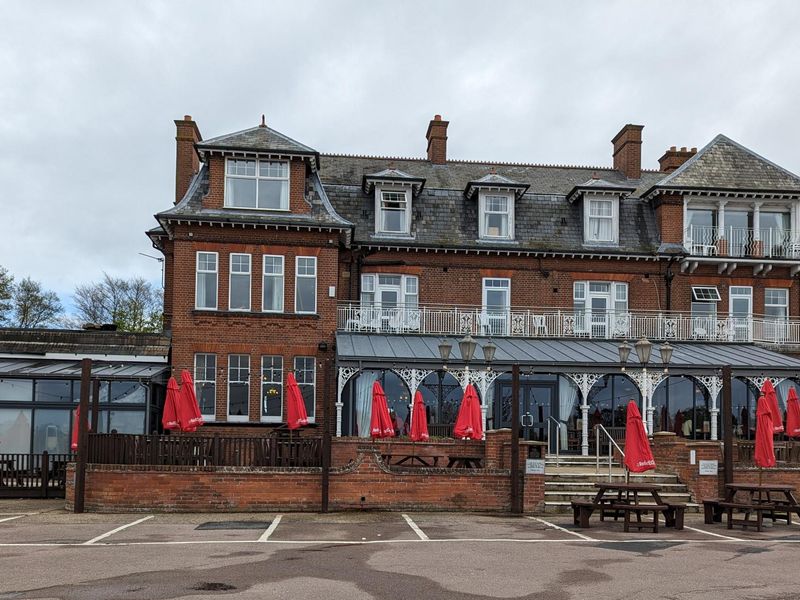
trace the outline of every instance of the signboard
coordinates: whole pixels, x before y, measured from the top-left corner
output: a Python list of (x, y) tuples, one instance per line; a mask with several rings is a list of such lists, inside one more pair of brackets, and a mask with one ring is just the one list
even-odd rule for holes
[(699, 475), (718, 475), (718, 460), (699, 460)]
[(526, 459), (525, 468), (525, 475), (536, 474), (545, 474), (545, 461), (541, 459)]

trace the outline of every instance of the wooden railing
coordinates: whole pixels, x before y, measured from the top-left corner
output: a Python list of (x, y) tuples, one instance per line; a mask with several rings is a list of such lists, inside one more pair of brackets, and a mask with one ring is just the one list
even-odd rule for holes
[[(775, 455), (778, 463), (785, 463), (791, 466), (800, 466), (800, 442), (794, 441), (776, 441), (774, 444)], [(754, 465), (755, 441), (737, 440), (735, 444), (734, 460), (743, 465)]]
[(0, 497), (31, 498), (49, 498), (64, 497), (66, 478), (66, 467), (68, 462), (74, 458), (71, 454), (50, 454), (46, 451), (41, 453), (10, 453), (0, 454)]
[(89, 434), (88, 462), (97, 464), (183, 466), (212, 466), (321, 467), (322, 441), (317, 437), (243, 437), (164, 435)]

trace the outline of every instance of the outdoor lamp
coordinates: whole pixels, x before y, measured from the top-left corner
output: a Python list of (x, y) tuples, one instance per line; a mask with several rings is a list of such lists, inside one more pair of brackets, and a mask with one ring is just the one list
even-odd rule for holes
[(632, 348), (627, 341), (623, 341), (618, 347), (620, 361), (624, 370), (628, 360)]
[(474, 355), (477, 344), (470, 335), (469, 333), (458, 342), (461, 355), (462, 359), (467, 363), (472, 360)]
[(665, 367), (665, 373), (671, 360), (674, 349), (667, 341), (661, 345), (660, 349), (661, 361)]
[(442, 339), (442, 340), (438, 346), (439, 350), (440, 356), (443, 362), (443, 369), (448, 369), (446, 364), (450, 356), (451, 351), (452, 347), (450, 343), (448, 343), (446, 339)]
[(490, 364), (493, 361), (496, 350), (496, 346), (490, 341), (484, 345), (483, 345), (482, 349), (485, 361)]
[(649, 362), (652, 348), (652, 343), (648, 340), (643, 337), (633, 345), (635, 349), (640, 362), (644, 365)]

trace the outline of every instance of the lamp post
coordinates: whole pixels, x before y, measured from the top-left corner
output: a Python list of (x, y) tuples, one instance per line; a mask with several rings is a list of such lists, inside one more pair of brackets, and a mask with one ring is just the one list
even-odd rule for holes
[[(653, 343), (643, 336), (632, 347), (627, 341), (623, 341), (618, 347), (619, 359), (624, 373), (632, 348), (635, 352), (642, 369), (640, 386), (643, 398), (643, 406), (645, 410), (648, 435), (653, 435), (653, 418), (654, 408), (652, 402), (653, 391), (651, 378), (647, 370), (651, 358)], [(660, 347), (659, 351), (662, 364), (664, 368), (664, 373), (668, 373), (668, 367), (674, 350), (668, 342), (664, 342)]]
[[(479, 344), (467, 333), (458, 343), (461, 357), (464, 363), (464, 380), (459, 382), (464, 389), (470, 383), (469, 368), (469, 363), (474, 357)], [(481, 346), (484, 358), (487, 364), (487, 370), (491, 369), (491, 363), (494, 358), (496, 350), (496, 346), (490, 339), (487, 343)], [(440, 357), (443, 362), (443, 369), (447, 370), (447, 362), (450, 357), (452, 346), (447, 340), (443, 339), (438, 346)], [(486, 427), (488, 406), (485, 397), (481, 397), (482, 428), (485, 433)]]

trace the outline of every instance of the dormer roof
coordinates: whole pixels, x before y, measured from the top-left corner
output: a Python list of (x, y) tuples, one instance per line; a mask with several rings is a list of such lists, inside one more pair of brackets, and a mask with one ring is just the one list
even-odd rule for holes
[(425, 178), (415, 177), (391, 166), (378, 172), (364, 175), (362, 182), (363, 191), (367, 194), (371, 194), (374, 190), (375, 183), (386, 183), (403, 184), (411, 186), (414, 192), (414, 195), (418, 195), (425, 186)]
[(469, 181), (464, 190), (464, 194), (467, 199), (471, 198), (477, 190), (482, 189), (502, 191), (512, 191), (518, 199), (528, 190), (529, 185), (518, 182), (494, 172), (491, 172), (476, 180)]
[(201, 141), (195, 145), (202, 159), (209, 152), (228, 152), (250, 154), (271, 154), (314, 158), (314, 164), (318, 169), (319, 161), (319, 153), (314, 149), (291, 138), (261, 123), (263, 125)]
[(573, 202), (587, 192), (606, 194), (621, 196), (627, 196), (631, 194), (636, 190), (635, 186), (619, 183), (610, 182), (599, 178), (594, 177), (572, 188), (566, 197), (568, 202)]

